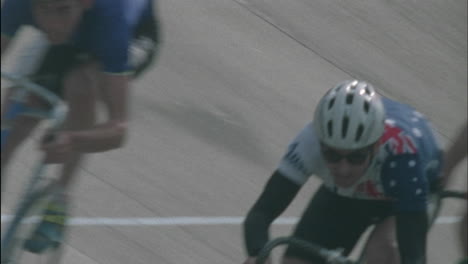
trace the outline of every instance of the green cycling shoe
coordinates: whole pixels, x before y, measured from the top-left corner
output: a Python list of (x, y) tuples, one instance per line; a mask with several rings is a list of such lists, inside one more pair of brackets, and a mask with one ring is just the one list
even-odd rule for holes
[(41, 222), (37, 227), (30, 238), (26, 240), (23, 246), (25, 250), (36, 254), (40, 254), (49, 249), (57, 248), (64, 239), (64, 232), (65, 227), (68, 217), (67, 210), (67, 206), (65, 202), (52, 201), (48, 205), (44, 212)]

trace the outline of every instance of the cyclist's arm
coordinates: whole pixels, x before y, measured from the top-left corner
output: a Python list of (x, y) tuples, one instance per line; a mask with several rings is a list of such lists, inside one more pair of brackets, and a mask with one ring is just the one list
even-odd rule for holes
[[(99, 61), (101, 66), (101, 75), (99, 79), (99, 89), (101, 93), (107, 113), (107, 120), (103, 123), (82, 131), (71, 132), (72, 136), (73, 148), (79, 152), (101, 152), (121, 147), (124, 142), (127, 130), (127, 109), (128, 99), (130, 70), (128, 66), (128, 53), (131, 34), (131, 29), (126, 19), (124, 1), (116, 1), (112, 6), (106, 1), (96, 1), (94, 8), (96, 15), (94, 23), (100, 27), (89, 28), (90, 31), (95, 33), (94, 38), (87, 40), (91, 42), (90, 49)], [(90, 36), (82, 36), (85, 38)]]
[(390, 157), (383, 163), (381, 178), (386, 195), (393, 198), (396, 214), (396, 218), (397, 238), (399, 245), (401, 264), (424, 264), (426, 260), (426, 242), (428, 225), (427, 212), (426, 214), (429, 191), (429, 183), (424, 168), (425, 165), (417, 152), (415, 153), (402, 153)]
[(248, 213), (244, 223), (244, 236), (247, 252), (249, 256), (256, 256), (261, 249), (268, 240), (268, 229), (272, 222), (287, 208), (298, 192), (301, 186), (293, 182), (284, 176), (277, 170), (273, 174), (267, 183), (262, 194)]
[(71, 132), (71, 135), (74, 149), (79, 152), (101, 152), (121, 147), (124, 141), (127, 130), (127, 103), (129, 83), (128, 74), (118, 74), (102, 73), (102, 83), (101, 88), (103, 92), (104, 101), (108, 114), (108, 120), (104, 123), (87, 130)]
[(401, 264), (426, 264), (426, 249), (428, 225), (428, 218), (425, 210), (420, 212), (401, 212), (396, 215), (397, 233), (397, 238), (399, 246)]

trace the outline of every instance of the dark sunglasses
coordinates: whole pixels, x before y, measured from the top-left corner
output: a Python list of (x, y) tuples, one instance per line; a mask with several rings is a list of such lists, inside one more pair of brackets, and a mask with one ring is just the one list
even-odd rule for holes
[(367, 159), (369, 156), (371, 152), (371, 148), (367, 148), (363, 150), (358, 150), (345, 155), (343, 155), (334, 150), (329, 148), (325, 146), (321, 146), (321, 151), (322, 155), (326, 162), (331, 163), (337, 163), (344, 159), (350, 164), (355, 165), (360, 165), (364, 163)]

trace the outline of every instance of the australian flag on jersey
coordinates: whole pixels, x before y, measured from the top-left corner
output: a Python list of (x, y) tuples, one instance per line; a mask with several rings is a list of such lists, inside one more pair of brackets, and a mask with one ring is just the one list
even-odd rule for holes
[(381, 168), (380, 178), (384, 191), (384, 195), (393, 199), (398, 210), (411, 211), (415, 211), (424, 210), (427, 205), (427, 195), (429, 192), (430, 183), (439, 176), (442, 159), (442, 152), (434, 131), (430, 123), (425, 117), (410, 106), (385, 98), (383, 100), (387, 117), (385, 125), (385, 131), (380, 140), (381, 147), (385, 153)]

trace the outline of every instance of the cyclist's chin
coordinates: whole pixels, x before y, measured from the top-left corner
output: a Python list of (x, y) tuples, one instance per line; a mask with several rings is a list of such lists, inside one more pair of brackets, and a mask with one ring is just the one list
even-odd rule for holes
[(54, 45), (58, 45), (66, 43), (68, 39), (68, 36), (64, 34), (48, 34), (47, 37), (50, 43)]
[(350, 187), (358, 181), (359, 177), (355, 177), (349, 176), (351, 177), (345, 176), (342, 177), (338, 176), (334, 176), (334, 181), (337, 186), (343, 188), (348, 188)]
[(58, 45), (65, 44), (66, 42), (66, 40), (65, 39), (61, 39), (53, 38), (55, 39), (49, 38), (49, 42), (53, 45)]

